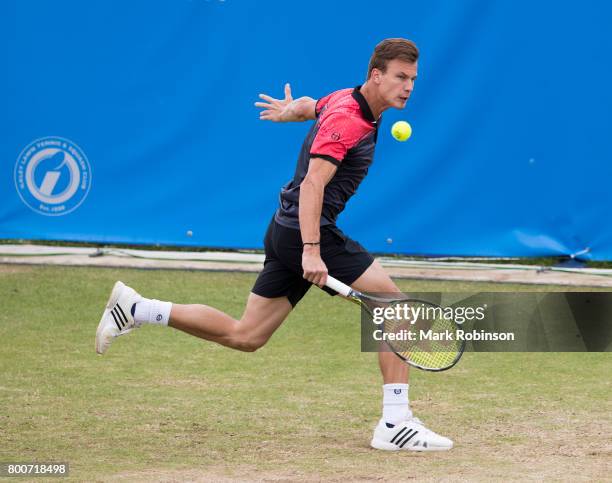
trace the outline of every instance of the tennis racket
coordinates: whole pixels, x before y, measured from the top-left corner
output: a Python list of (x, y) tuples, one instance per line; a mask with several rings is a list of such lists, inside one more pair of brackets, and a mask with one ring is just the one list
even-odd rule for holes
[[(382, 339), (392, 351), (409, 365), (428, 371), (442, 371), (453, 367), (459, 360), (464, 352), (465, 341), (457, 335), (458, 325), (454, 320), (444, 317), (445, 311), (438, 305), (422, 300), (406, 298), (388, 299), (367, 295), (355, 290), (336, 279), (328, 275), (326, 286), (361, 306), (371, 316), (373, 321), (379, 321), (379, 328), (382, 332)], [(412, 341), (406, 336), (411, 331), (415, 336)]]

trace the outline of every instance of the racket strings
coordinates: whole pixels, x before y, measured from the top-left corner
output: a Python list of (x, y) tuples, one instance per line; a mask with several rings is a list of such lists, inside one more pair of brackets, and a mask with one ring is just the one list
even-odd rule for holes
[[(419, 302), (411, 302), (411, 305), (420, 316), (411, 318), (393, 317), (386, 317), (384, 321), (384, 331), (387, 335), (386, 341), (390, 348), (405, 360), (423, 368), (434, 369), (441, 369), (453, 366), (463, 351), (463, 342), (457, 338), (457, 326), (453, 320), (443, 317), (441, 313), (434, 310), (440, 308), (430, 304)], [(391, 333), (395, 337), (388, 337)], [(388, 306), (393, 307), (393, 303)], [(421, 307), (421, 311), (416, 310)]]

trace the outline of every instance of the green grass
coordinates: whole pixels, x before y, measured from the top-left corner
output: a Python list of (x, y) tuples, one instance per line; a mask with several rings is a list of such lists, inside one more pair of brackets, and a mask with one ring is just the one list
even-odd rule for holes
[[(456, 448), (443, 454), (381, 453), (367, 447), (380, 411), (381, 383), (374, 354), (359, 353), (359, 308), (313, 289), (263, 349), (251, 354), (236, 352), (166, 328), (146, 327), (116, 341), (103, 358), (94, 353), (94, 333), (101, 311), (116, 278), (130, 284), (147, 296), (179, 302), (207, 303), (238, 317), (256, 275), (210, 272), (152, 271), (0, 265), (0, 461), (69, 461), (73, 480), (127, 479), (131, 480), (312, 479), (478, 479), (565, 478), (602, 480), (609, 477), (612, 356), (608, 353), (534, 354), (468, 353), (453, 370), (435, 375), (413, 370), (410, 390), (413, 409), (428, 425), (455, 440)], [(401, 289), (419, 291), (566, 290), (558, 287), (399, 280)]]

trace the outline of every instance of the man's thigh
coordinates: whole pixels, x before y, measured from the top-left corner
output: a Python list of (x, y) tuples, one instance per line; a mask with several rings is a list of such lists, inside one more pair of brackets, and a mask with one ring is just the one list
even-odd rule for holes
[[(351, 286), (366, 273), (374, 262), (374, 257), (360, 244), (343, 233), (338, 227), (329, 225), (321, 228), (321, 256), (327, 267), (329, 275), (330, 275), (344, 283)], [(322, 288), (327, 292), (335, 296), (335, 291), (326, 287)]]
[(289, 301), (291, 306), (294, 308), (307, 292), (312, 284), (304, 279), (302, 275), (291, 269), (278, 260), (268, 260), (267, 258), (263, 269), (260, 273), (252, 289), (252, 294), (267, 300), (279, 298), (284, 298)]
[(356, 280), (351, 285), (351, 287), (358, 291), (365, 292), (393, 293), (401, 291), (376, 259), (374, 261), (364, 273)]
[(268, 299), (284, 297), (288, 299), (294, 308), (310, 288), (311, 283), (303, 278), (301, 265), (302, 247), (301, 238), (299, 230), (293, 230), (282, 226), (272, 220), (268, 228), (264, 242), (266, 256), (263, 269), (260, 273), (252, 289), (252, 293)]
[(293, 308), (287, 297), (266, 298), (250, 292), (245, 310), (240, 321), (240, 331), (244, 337), (258, 346), (262, 346), (278, 328), (287, 317)]

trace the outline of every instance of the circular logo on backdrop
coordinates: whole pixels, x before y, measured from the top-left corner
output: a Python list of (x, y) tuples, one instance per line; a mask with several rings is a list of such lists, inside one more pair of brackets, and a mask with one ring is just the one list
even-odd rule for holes
[(17, 191), (23, 202), (30, 208), (38, 213), (49, 216), (58, 216), (67, 214), (77, 209), (87, 196), (91, 185), (91, 167), (85, 154), (77, 145), (70, 140), (58, 137), (45, 137), (32, 142), (23, 149), (18, 158), (15, 167), (14, 178)]

